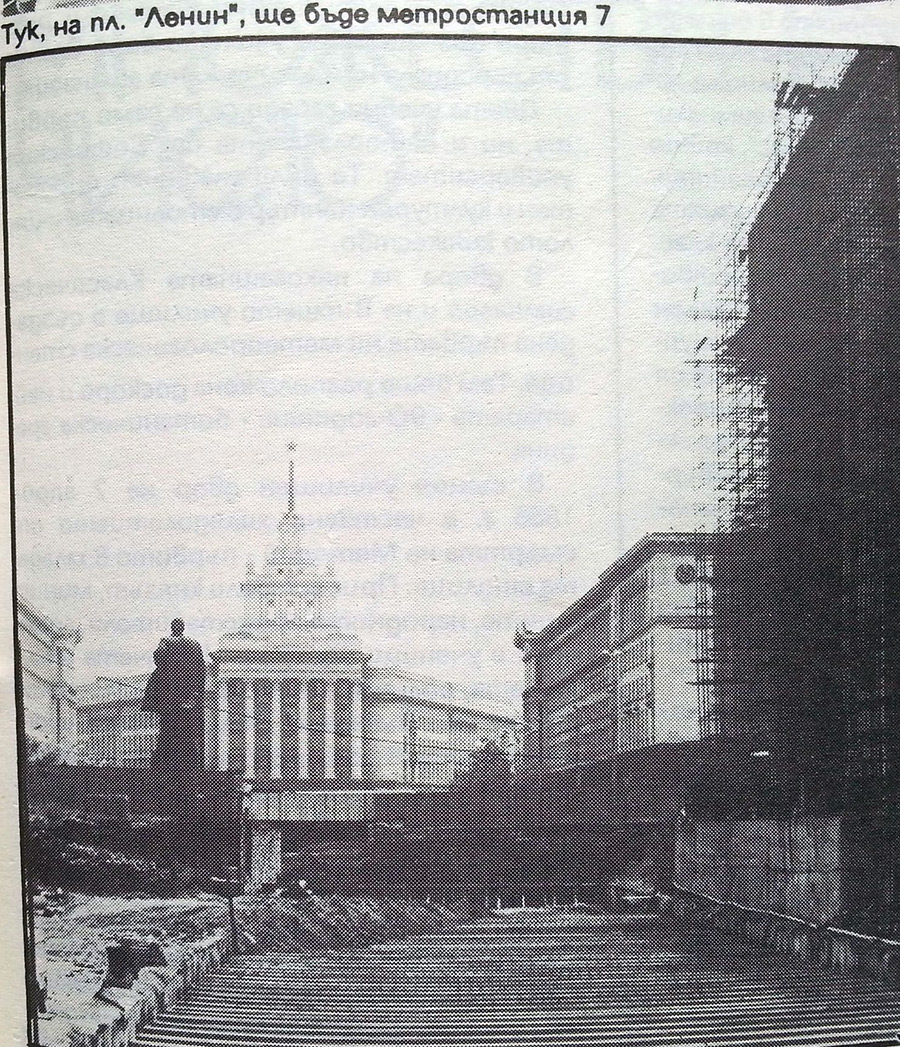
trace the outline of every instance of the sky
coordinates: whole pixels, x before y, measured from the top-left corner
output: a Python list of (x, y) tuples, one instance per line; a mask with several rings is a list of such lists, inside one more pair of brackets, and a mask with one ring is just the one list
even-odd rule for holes
[(774, 150), (774, 89), (782, 79), (807, 79), (830, 53), (776, 48), (571, 42), (339, 40), (211, 43), (54, 56), (9, 65), (7, 113), (17, 568), (19, 590), (54, 619), (81, 626), (76, 679), (149, 671), (152, 651), (176, 614), (208, 651), (241, 621), (240, 583), (248, 561), (262, 562), (286, 505), (287, 443), (296, 441), (297, 501), (311, 555), (337, 572), (339, 626), (360, 636), (377, 661), (492, 690), (514, 711), (523, 668), (512, 640), (516, 623), (544, 626), (645, 532), (709, 525), (697, 474), (699, 402), (687, 362), (710, 324), (704, 319), (730, 228)]

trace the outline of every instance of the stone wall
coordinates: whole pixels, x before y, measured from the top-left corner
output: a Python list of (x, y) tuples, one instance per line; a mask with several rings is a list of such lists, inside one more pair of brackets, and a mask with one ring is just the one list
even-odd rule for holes
[(818, 922), (828, 922), (844, 911), (847, 903), (850, 866), (847, 828), (840, 817), (821, 817), (781, 821), (758, 820), (730, 822), (687, 823), (679, 827), (676, 836), (673, 881), (688, 890), (712, 896), (727, 902), (775, 911)]
[(728, 821), (681, 824), (675, 832), (672, 880), (683, 888), (737, 904), (773, 911), (820, 923), (834, 922), (876, 928), (882, 921), (893, 922), (896, 907), (892, 871), (895, 842), (891, 824), (876, 817), (844, 816), (768, 820)]
[(40, 1020), (40, 1041), (43, 1047), (127, 1047), (135, 1041), (139, 1029), (159, 1013), (168, 1010), (183, 994), (185, 989), (207, 973), (221, 965), (226, 952), (227, 943), (225, 931), (217, 932), (197, 942), (169, 946), (165, 950), (167, 965), (142, 968), (131, 989), (106, 988), (98, 992), (78, 1018), (48, 1017)]
[(861, 933), (727, 902), (690, 892), (676, 891), (656, 894), (660, 912), (680, 926), (682, 939), (702, 948), (706, 942), (721, 956), (727, 949), (728, 938), (744, 940), (773, 951), (797, 957), (816, 967), (871, 977), (895, 986), (900, 982), (900, 941)]

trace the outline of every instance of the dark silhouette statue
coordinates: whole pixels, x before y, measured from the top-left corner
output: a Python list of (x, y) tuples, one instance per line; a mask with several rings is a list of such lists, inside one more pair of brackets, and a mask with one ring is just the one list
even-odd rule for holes
[(153, 655), (156, 667), (149, 677), (143, 705), (144, 710), (157, 713), (160, 720), (159, 738), (151, 766), (158, 772), (172, 775), (172, 786), (177, 792), (191, 788), (202, 765), (203, 747), (203, 716), (206, 668), (202, 648), (198, 642), (184, 635), (184, 621), (176, 618), (171, 622), (171, 635), (162, 638)]

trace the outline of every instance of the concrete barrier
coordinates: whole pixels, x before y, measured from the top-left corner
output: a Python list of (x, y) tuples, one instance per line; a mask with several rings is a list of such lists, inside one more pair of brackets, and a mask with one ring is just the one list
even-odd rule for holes
[(49, 1047), (126, 1047), (133, 1044), (141, 1027), (147, 1022), (173, 1006), (184, 993), (185, 989), (208, 972), (219, 967), (225, 958), (227, 937), (224, 931), (217, 932), (197, 942), (169, 946), (164, 950), (167, 962), (165, 966), (144, 967), (139, 972), (131, 988), (105, 988), (95, 996), (86, 1015), (63, 1028), (56, 1022), (41, 1029), (41, 1043)]
[(745, 939), (784, 954), (794, 955), (812, 964), (851, 973), (860, 973), (894, 985), (900, 984), (900, 941), (868, 935), (827, 924), (813, 923), (784, 913), (745, 906), (686, 889), (676, 884), (667, 892), (658, 892), (660, 911), (676, 919), (685, 921), (695, 930), (702, 932), (704, 927)]
[(728, 822), (686, 823), (676, 829), (673, 879), (689, 890), (717, 896), (725, 901), (766, 910), (795, 913), (811, 921), (828, 922), (846, 907), (857, 882), (855, 871), (861, 860), (856, 853), (858, 840), (851, 819), (834, 816)]

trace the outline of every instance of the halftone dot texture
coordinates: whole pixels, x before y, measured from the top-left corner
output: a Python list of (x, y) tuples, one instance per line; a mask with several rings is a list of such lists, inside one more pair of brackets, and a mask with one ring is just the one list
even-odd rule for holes
[[(720, 483), (714, 499), (727, 509), (721, 534), (689, 536), (649, 536), (606, 572), (595, 588), (533, 639), (535, 684), (526, 697), (526, 754), (546, 771), (540, 801), (544, 817), (566, 810), (577, 825), (592, 813), (598, 821), (678, 823), (671, 874), (682, 885), (726, 900), (895, 933), (898, 925), (894, 877), (897, 795), (897, 670), (900, 537), (898, 314), (898, 132), (896, 55), (868, 50), (852, 60), (839, 86), (783, 85), (778, 98), (808, 122), (731, 254), (730, 303), (715, 350)], [(671, 586), (679, 573), (697, 581), (673, 599)], [(696, 702), (681, 696), (694, 687)]]
[[(213, 698), (197, 681), (196, 652), (188, 640), (165, 641), (158, 667), (167, 703), (156, 708), (150, 683), (145, 710), (160, 717), (159, 744), (147, 768), (33, 768), (31, 849), (34, 880), (89, 891), (183, 893), (230, 886), (262, 867), (292, 898), (262, 897), (237, 901), (235, 942), (244, 953), (139, 1033), (143, 1045), (684, 1043), (841, 1045), (897, 1042), (900, 994), (866, 980), (776, 956), (768, 931), (752, 946), (715, 928), (715, 900), (898, 937), (896, 875), (898, 632), (900, 628), (900, 412), (897, 58), (891, 51), (863, 50), (851, 62), (840, 86), (788, 92), (782, 101), (807, 113), (809, 124), (749, 226), (735, 260), (746, 283), (746, 313), (717, 347), (721, 483), (729, 490), (720, 534), (651, 534), (607, 569), (593, 589), (539, 633), (518, 632), (526, 663), (524, 771), (515, 774), (503, 746), (435, 743), (432, 728), (401, 733), (407, 763), (429, 746), (466, 753), (452, 777), (355, 801), (337, 797), (355, 777), (355, 745), (364, 741), (351, 678), (226, 679)], [(190, 935), (229, 920), (223, 904), (204, 901), (189, 921), (151, 910), (154, 927)], [(678, 897), (711, 896), (688, 921), (649, 912), (656, 888)], [(245, 775), (266, 781), (279, 761), (282, 785), (264, 811), (240, 787)], [(311, 816), (289, 793), (329, 791)], [(96, 917), (72, 904), (65, 917), (87, 928)], [(384, 721), (368, 741), (397, 741)], [(99, 963), (97, 935), (85, 949)], [(484, 914), (515, 903), (518, 913)], [(96, 818), (103, 803), (118, 816)]]
[(723, 938), (684, 943), (644, 920), (591, 913), (525, 911), (497, 916), (370, 949), (336, 953), (306, 951), (294, 956), (241, 957), (205, 981), (186, 1001), (145, 1027), (136, 1041), (145, 1047), (241, 1044), (316, 1045), (355, 1044), (452, 1047), (524, 1044), (547, 1047), (580, 1043), (722, 1045), (771, 1044), (780, 1047), (812, 1043), (844, 1047), (865, 1042), (892, 1043), (900, 1018), (900, 994), (859, 978), (814, 975), (799, 961), (769, 957)]

